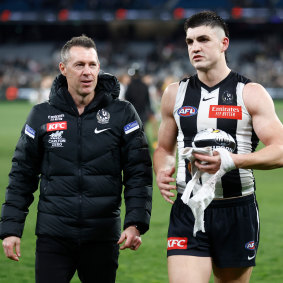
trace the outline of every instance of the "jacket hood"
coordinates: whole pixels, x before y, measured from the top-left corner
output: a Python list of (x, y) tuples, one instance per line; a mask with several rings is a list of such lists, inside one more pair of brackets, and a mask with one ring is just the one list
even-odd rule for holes
[[(110, 95), (114, 99), (118, 98), (120, 91), (120, 84), (117, 78), (114, 76), (108, 73), (100, 72), (98, 76), (98, 80), (97, 85), (95, 89), (96, 93), (103, 92), (107, 95)], [(63, 92), (67, 92), (67, 87), (68, 89), (66, 77), (61, 74), (59, 74), (54, 80), (52, 85), (50, 94), (49, 99), (52, 100), (54, 96), (56, 96), (61, 93)]]

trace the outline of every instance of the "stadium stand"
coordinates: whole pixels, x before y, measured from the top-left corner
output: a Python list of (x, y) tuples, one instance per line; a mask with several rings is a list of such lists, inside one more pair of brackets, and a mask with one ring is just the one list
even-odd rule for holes
[[(162, 91), (162, 87), (168, 78), (178, 80), (185, 74), (190, 75), (193, 71), (188, 59), (186, 46), (184, 42), (183, 21), (182, 16), (178, 19), (169, 18), (165, 20), (153, 19), (131, 21), (109, 20), (84, 22), (82, 18), (72, 22), (63, 23), (58, 18), (49, 23), (6, 21), (2, 16), (0, 28), (0, 99), (5, 99), (5, 90), (10, 87), (39, 89), (43, 79), (47, 77), (54, 77), (58, 72), (59, 51), (63, 42), (70, 37), (84, 33), (94, 38), (97, 43), (98, 51), (103, 69), (118, 76), (127, 73), (128, 69), (135, 63), (139, 64), (143, 73), (152, 76), (152, 84)], [(232, 39), (228, 54), (229, 64), (231, 68), (262, 84), (268, 88), (283, 88), (283, 40), (277, 35), (282, 29), (281, 17), (277, 22), (271, 22), (270, 18), (264, 21), (249, 20), (248, 24), (244, 21), (235, 21), (231, 8), (237, 5), (243, 7), (268, 7), (269, 11), (275, 12), (271, 8), (278, 8), (283, 7), (283, 0), (271, 1), (234, 0), (228, 1), (217, 0), (213, 1), (157, 0), (61, 0), (0, 0), (0, 12), (3, 16), (4, 10), (25, 12), (34, 11), (57, 11), (61, 9), (73, 9), (78, 11), (89, 10), (103, 10), (116, 11), (116, 9), (151, 10), (149, 9), (172, 10), (181, 7), (185, 9), (194, 8), (200, 9), (220, 7), (227, 10), (231, 16), (229, 23)]]

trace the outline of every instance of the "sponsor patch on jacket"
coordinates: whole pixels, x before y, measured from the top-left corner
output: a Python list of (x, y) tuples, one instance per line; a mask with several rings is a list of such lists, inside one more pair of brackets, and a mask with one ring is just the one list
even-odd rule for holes
[(139, 129), (139, 125), (137, 121), (136, 120), (130, 123), (125, 126), (124, 125), (124, 130), (125, 134), (128, 134), (138, 129)]
[(47, 132), (61, 130), (66, 130), (67, 128), (67, 121), (63, 121), (61, 122), (47, 123)]
[(251, 241), (245, 244), (245, 248), (249, 250), (255, 250), (255, 245), (254, 241)]
[(210, 105), (209, 114), (209, 118), (214, 118), (231, 119), (242, 120), (242, 108), (241, 106), (219, 105)]
[(27, 124), (25, 126), (25, 134), (34, 139), (35, 138), (35, 134), (37, 132), (33, 129)]
[(187, 249), (188, 239), (187, 237), (169, 237), (168, 239), (167, 250), (178, 249)]
[(53, 148), (65, 147), (64, 146), (65, 141), (66, 143), (66, 139), (62, 137), (62, 136), (64, 132), (62, 131), (57, 131), (55, 132), (51, 134), (50, 134), (48, 142), (51, 146)]
[(48, 115), (48, 119), (51, 121), (62, 121), (63, 120), (65, 115), (63, 114), (60, 114), (56, 115)]
[(192, 106), (184, 106), (182, 107), (177, 110), (177, 114), (180, 116), (185, 117), (190, 117), (196, 115), (198, 111), (196, 110), (198, 109)]

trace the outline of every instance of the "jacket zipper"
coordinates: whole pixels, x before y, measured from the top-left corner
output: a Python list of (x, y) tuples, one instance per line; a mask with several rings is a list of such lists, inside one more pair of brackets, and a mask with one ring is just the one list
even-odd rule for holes
[(78, 241), (80, 245), (81, 239), (81, 230), (82, 212), (82, 188), (81, 181), (82, 183), (81, 157), (81, 121), (82, 123), (80, 115), (78, 118), (78, 174), (79, 180), (78, 184), (79, 200), (79, 213), (78, 218), (79, 234)]

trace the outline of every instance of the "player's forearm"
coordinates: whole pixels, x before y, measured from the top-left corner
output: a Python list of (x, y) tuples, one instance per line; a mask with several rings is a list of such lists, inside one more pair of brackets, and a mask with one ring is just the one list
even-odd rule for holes
[(283, 145), (269, 145), (260, 150), (250, 154), (236, 154), (232, 155), (233, 160), (237, 168), (266, 170), (273, 169), (283, 167)]
[(175, 154), (175, 152), (169, 152), (160, 147), (156, 149), (153, 156), (153, 167), (156, 174), (161, 170), (166, 170), (170, 169), (175, 166), (176, 159)]

